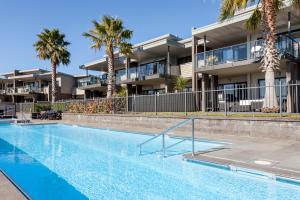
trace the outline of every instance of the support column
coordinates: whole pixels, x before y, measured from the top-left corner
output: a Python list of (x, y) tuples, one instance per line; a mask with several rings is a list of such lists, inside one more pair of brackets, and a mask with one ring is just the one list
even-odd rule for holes
[(209, 75), (207, 74), (202, 73), (202, 88), (201, 92), (202, 96), (202, 102), (201, 100), (202, 104), (201, 103), (202, 107), (201, 105), (202, 108), (201, 111), (203, 112), (207, 111), (207, 90), (209, 86)]
[(129, 73), (130, 61), (130, 57), (126, 57), (125, 69), (126, 71), (126, 80), (130, 79), (129, 78)]
[(133, 89), (132, 84), (127, 84), (126, 87), (126, 92), (128, 96), (131, 96), (133, 93)]
[(211, 86), (212, 87), (210, 87), (212, 91), (211, 94), (212, 107), (212, 111), (217, 111), (218, 103), (218, 90), (217, 92), (218, 86), (218, 76), (214, 75), (211, 76), (211, 82), (210, 80)]
[(251, 96), (251, 88), (250, 90), (251, 84), (251, 73), (249, 73), (251, 72), (247, 73), (247, 86), (248, 90), (247, 91), (247, 96), (249, 100)]
[(86, 101), (87, 97), (87, 96), (86, 92), (88, 91), (84, 90), (84, 101)]
[(251, 34), (247, 34), (247, 59), (250, 59), (251, 57)]
[(142, 90), (142, 86), (140, 85), (136, 85), (136, 94), (139, 95), (141, 94)]
[(168, 46), (167, 49), (167, 75), (171, 76), (171, 70), (170, 55), (170, 46)]
[(198, 72), (197, 74), (196, 70), (198, 67), (197, 50), (198, 42), (198, 38), (195, 36), (193, 36), (192, 39), (192, 91), (194, 92), (198, 91)]

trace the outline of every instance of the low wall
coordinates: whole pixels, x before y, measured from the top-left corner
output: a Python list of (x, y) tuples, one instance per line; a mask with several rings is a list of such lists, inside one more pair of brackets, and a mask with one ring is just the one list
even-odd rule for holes
[[(257, 118), (234, 118), (212, 117), (198, 117), (195, 121), (195, 131), (197, 138), (207, 134), (211, 135), (216, 134), (245, 136), (269, 138), (276, 138), (300, 140), (300, 120), (277, 119)], [(63, 113), (63, 120), (76, 124), (89, 125), (89, 124), (101, 128), (108, 128), (120, 130), (124, 130), (142, 132), (157, 133), (183, 120), (185, 118), (167, 117), (150, 117), (126, 115), (107, 115), (85, 114), (79, 114)], [(189, 136), (191, 135), (191, 124), (189, 124), (177, 130), (173, 133)]]

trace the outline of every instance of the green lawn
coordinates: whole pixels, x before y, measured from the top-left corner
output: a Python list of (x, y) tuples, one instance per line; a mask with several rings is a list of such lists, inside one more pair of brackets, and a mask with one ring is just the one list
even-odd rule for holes
[(149, 116), (153, 116), (178, 117), (184, 117), (189, 116), (187, 117), (196, 116), (194, 117), (200, 116), (198, 117), (203, 116), (230, 117), (228, 118), (233, 117), (231, 118), (238, 117), (263, 117), (282, 118), (300, 118), (300, 114), (292, 114), (282, 113), (281, 115), (278, 113), (227, 113), (227, 116), (225, 113), (211, 112), (190, 112), (186, 113), (182, 112), (157, 112), (159, 113), (151, 112), (146, 112), (144, 113), (131, 113), (134, 115)]

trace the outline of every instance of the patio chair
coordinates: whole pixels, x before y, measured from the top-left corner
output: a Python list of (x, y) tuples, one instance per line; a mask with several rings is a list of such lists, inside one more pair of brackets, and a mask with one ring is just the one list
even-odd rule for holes
[(260, 112), (263, 106), (263, 102), (261, 101), (252, 101), (251, 104), (251, 111), (254, 112)]

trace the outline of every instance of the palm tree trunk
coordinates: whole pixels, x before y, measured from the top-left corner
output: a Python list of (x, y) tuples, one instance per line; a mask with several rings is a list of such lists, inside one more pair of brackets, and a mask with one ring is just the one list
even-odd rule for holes
[(275, 0), (262, 0), (262, 25), (264, 42), (264, 46), (263, 69), (265, 73), (265, 84), (266, 88), (265, 89), (264, 108), (278, 108), (278, 103), (276, 95), (275, 84), (275, 70), (277, 70), (279, 65), (279, 61), (276, 46), (276, 17)]
[(107, 92), (107, 98), (111, 98), (113, 96), (114, 92), (114, 57), (113, 50), (112, 50), (108, 52), (108, 75)]
[(56, 100), (56, 64), (52, 63), (52, 102), (53, 104)]

